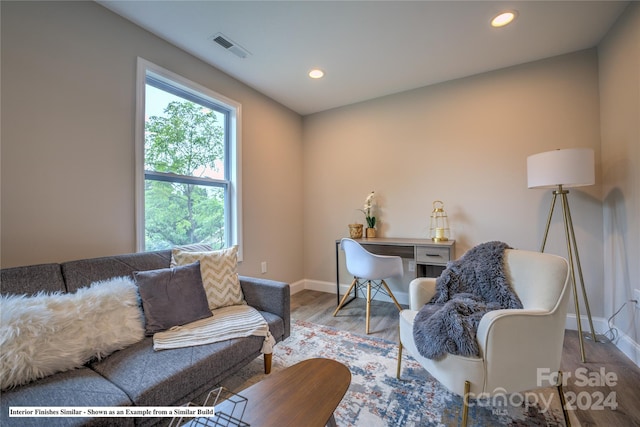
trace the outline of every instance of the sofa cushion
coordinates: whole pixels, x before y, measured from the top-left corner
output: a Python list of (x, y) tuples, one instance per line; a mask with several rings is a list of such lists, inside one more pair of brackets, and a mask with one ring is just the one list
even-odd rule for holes
[(153, 351), (152, 338), (148, 338), (114, 354), (100, 362), (91, 363), (90, 367), (124, 391), (137, 406), (171, 406), (186, 403), (191, 392), (205, 385), (213, 387), (212, 381), (221, 374), (232, 374), (228, 370), (248, 355), (255, 357), (259, 354), (264, 337), (249, 337), (205, 345), (158, 351)]
[[(91, 363), (90, 367), (126, 392), (137, 406), (169, 406), (183, 404), (209, 389), (259, 355), (265, 338), (251, 335), (251, 337), (235, 339), (217, 343), (169, 350), (154, 351), (151, 337), (113, 354), (105, 360)], [(262, 313), (274, 337), (282, 337), (284, 326), (283, 319), (270, 313)]]
[(125, 393), (88, 367), (56, 374), (22, 387), (2, 392), (0, 420), (0, 425), (5, 426), (17, 425), (30, 427), (53, 426), (114, 426), (133, 426), (135, 418), (77, 418), (73, 417), (53, 418), (9, 418), (9, 407), (31, 406), (46, 407), (61, 406), (65, 407), (76, 406), (82, 406), (98, 408), (102, 406), (131, 406), (132, 402)]
[(201, 273), (204, 286), (209, 304), (211, 310), (227, 306), (245, 303), (237, 272), (237, 245), (233, 247), (217, 251), (203, 252), (198, 252), (186, 251), (175, 248), (172, 251), (172, 257), (178, 265), (184, 265), (199, 261), (201, 264)]
[(30, 266), (9, 268), (0, 270), (0, 290), (2, 294), (23, 294), (32, 295), (41, 291), (54, 292), (66, 290), (60, 264), (41, 264)]
[(61, 264), (63, 274), (68, 292), (72, 292), (79, 288), (87, 286), (94, 282), (120, 276), (132, 276), (134, 271), (138, 271), (151, 270), (170, 267), (171, 250), (163, 250), (165, 251), (145, 252), (120, 255), (67, 262)]
[(79, 289), (75, 294), (39, 294), (34, 296), (14, 295), (0, 297), (0, 389), (16, 386), (59, 372), (80, 367), (95, 357), (100, 358), (143, 339), (143, 321), (136, 287), (131, 278), (116, 278), (109, 281), (94, 283), (91, 287)]
[(212, 316), (208, 306), (207, 297), (202, 282), (199, 262), (183, 266), (154, 270), (135, 272), (134, 276), (142, 301), (146, 322), (145, 329), (146, 335), (152, 335), (157, 332), (164, 331), (174, 326), (179, 326)]

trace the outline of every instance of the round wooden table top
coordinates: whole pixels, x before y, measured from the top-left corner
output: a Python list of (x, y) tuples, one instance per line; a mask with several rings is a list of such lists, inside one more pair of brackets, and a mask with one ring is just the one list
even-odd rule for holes
[(283, 370), (271, 374), (261, 381), (237, 393), (248, 400), (245, 412), (242, 420), (253, 427), (301, 427), (324, 427), (332, 418), (334, 411), (344, 396), (351, 382), (351, 373), (345, 365), (334, 360), (321, 358), (305, 360)]

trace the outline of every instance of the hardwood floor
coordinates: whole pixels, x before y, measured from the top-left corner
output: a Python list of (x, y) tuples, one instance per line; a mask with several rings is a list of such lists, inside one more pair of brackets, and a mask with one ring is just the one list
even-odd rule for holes
[[(565, 392), (568, 404), (572, 403), (576, 410), (569, 411), (572, 426), (640, 426), (640, 369), (634, 364), (611, 343), (595, 343), (585, 339), (586, 363), (581, 363), (577, 331), (566, 331), (561, 369), (570, 375), (566, 381)], [(360, 298), (347, 305), (333, 318), (333, 312), (337, 304), (335, 294), (305, 290), (291, 296), (291, 309), (293, 319), (325, 325), (358, 334), (365, 335), (365, 301)], [(397, 342), (398, 338), (398, 311), (393, 303), (373, 301), (371, 311), (370, 335)], [(553, 389), (547, 389), (545, 393), (558, 393)], [(616, 409), (611, 409), (612, 404), (617, 404)]]

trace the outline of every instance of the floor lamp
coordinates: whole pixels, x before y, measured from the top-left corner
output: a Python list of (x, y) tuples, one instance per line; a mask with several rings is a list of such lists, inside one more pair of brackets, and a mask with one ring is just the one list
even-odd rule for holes
[(557, 200), (559, 195), (562, 208), (567, 249), (579, 337), (581, 360), (585, 362), (585, 356), (578, 290), (576, 283), (576, 272), (578, 273), (584, 304), (587, 314), (593, 341), (597, 341), (584, 282), (568, 199), (569, 192), (566, 188), (594, 185), (595, 181), (594, 164), (594, 150), (587, 148), (575, 148), (550, 151), (528, 156), (527, 162), (528, 188), (554, 188), (552, 200), (540, 252), (544, 251), (554, 209)]

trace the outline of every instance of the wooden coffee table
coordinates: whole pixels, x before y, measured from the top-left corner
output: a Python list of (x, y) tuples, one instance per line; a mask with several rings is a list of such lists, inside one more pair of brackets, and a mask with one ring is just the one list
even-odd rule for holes
[[(351, 373), (346, 366), (334, 360), (321, 358), (316, 358), (303, 361), (281, 371), (270, 374), (266, 379), (239, 392), (241, 396), (247, 398), (247, 404), (242, 421), (247, 423), (252, 427), (321, 427), (327, 425), (335, 426), (334, 411), (344, 396), (351, 382)], [(216, 412), (223, 411), (224, 403), (216, 407)]]

